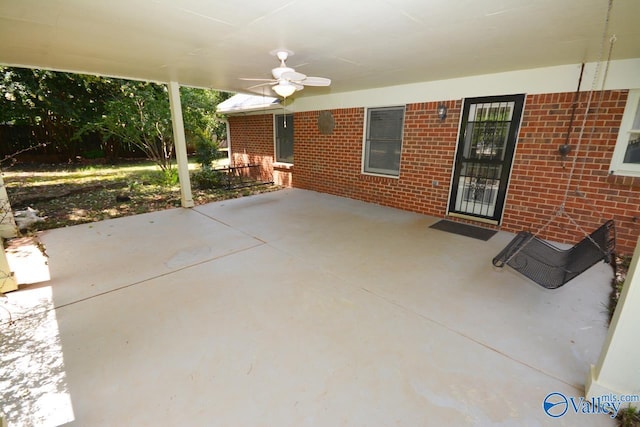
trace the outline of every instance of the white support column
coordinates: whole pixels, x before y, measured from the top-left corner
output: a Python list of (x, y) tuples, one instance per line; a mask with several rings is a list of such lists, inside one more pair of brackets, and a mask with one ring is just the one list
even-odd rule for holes
[(0, 238), (9, 238), (16, 237), (18, 229), (16, 225), (6, 189), (3, 180), (1, 170), (0, 173)]
[[(623, 289), (612, 319), (606, 339), (597, 364), (591, 367), (585, 386), (587, 398), (609, 395), (640, 395), (640, 341), (638, 333), (640, 322), (640, 270), (639, 266), (640, 250), (640, 239), (639, 239), (627, 274)], [(629, 402), (633, 406), (640, 408), (640, 402)], [(625, 408), (627, 402), (622, 402)]]
[(0, 238), (0, 293), (12, 291), (18, 289), (18, 284), (16, 279), (8, 263), (4, 247), (4, 243)]
[(178, 169), (178, 173), (181, 191), (181, 201), (182, 207), (189, 208), (194, 206), (192, 196), (188, 165), (186, 142), (181, 104), (179, 91), (180, 85), (174, 81), (168, 83), (170, 105), (177, 163)]
[(6, 190), (4, 184), (2, 176), (0, 171), (0, 292), (6, 292), (14, 290), (18, 288), (16, 279), (10, 269), (6, 256), (3, 243), (1, 239), (15, 237), (17, 236), (17, 229)]

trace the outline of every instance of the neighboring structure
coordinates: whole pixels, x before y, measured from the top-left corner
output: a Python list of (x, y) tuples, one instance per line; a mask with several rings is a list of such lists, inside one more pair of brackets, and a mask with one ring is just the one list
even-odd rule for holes
[[(640, 232), (640, 60), (613, 61), (605, 71), (605, 64), (586, 64), (579, 93), (575, 93), (582, 65), (554, 67), (303, 98), (286, 102), (286, 107), (278, 106), (275, 99), (254, 96), (247, 109), (235, 103), (234, 97), (219, 106), (219, 111), (228, 115), (231, 162), (238, 163), (259, 163), (277, 184), (318, 191), (514, 232), (524, 229), (539, 231), (541, 237), (560, 242), (576, 242), (610, 217), (616, 220), (618, 253), (632, 253)], [(555, 217), (561, 205), (576, 224), (564, 216)]]

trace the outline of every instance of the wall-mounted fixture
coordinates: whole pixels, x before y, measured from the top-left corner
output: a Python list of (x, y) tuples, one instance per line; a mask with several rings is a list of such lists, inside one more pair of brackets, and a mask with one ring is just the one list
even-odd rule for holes
[(320, 111), (318, 118), (318, 127), (320, 134), (327, 135), (332, 134), (335, 126), (335, 121), (333, 115), (330, 111)]
[(565, 159), (570, 152), (571, 152), (572, 148), (568, 143), (566, 143), (559, 146), (558, 151), (562, 158)]
[(444, 121), (447, 115), (447, 108), (445, 104), (441, 103), (440, 103), (437, 108), (437, 113), (440, 120), (440, 121)]

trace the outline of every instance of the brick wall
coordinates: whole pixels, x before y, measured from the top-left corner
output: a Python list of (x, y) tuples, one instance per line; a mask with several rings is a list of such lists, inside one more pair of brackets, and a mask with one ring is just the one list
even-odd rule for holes
[[(332, 135), (320, 135), (317, 124), (318, 112), (306, 112), (295, 115), (295, 158), (296, 170), (293, 186), (334, 194), (441, 217), (445, 214), (450, 174), (452, 169), (457, 131), (457, 121), (456, 117), (440, 122), (435, 113), (437, 103), (408, 104), (405, 115), (405, 130), (401, 156), (400, 178), (362, 175), (362, 151), (365, 110), (361, 108), (334, 110), (335, 129)], [(461, 102), (448, 102), (450, 117), (459, 115)]]
[[(590, 232), (607, 219), (612, 218), (616, 220), (618, 252), (632, 253), (640, 231), (640, 178), (609, 176), (609, 168), (627, 98), (628, 91), (608, 91), (594, 93), (580, 145), (580, 152), (575, 156), (581, 132), (589, 93), (581, 93), (569, 144), (574, 148), (565, 161), (558, 155), (558, 147), (566, 141), (566, 133), (571, 116), (574, 94), (566, 93), (527, 96), (504, 214), (502, 230), (515, 231), (530, 227), (535, 230), (545, 224), (555, 213), (567, 195), (565, 211), (584, 229)], [(568, 219), (560, 217), (549, 225), (543, 236), (555, 241), (574, 242), (583, 235)], [(573, 168), (573, 179), (568, 183)], [(575, 168), (572, 162), (576, 157)]]
[[(448, 115), (444, 121), (438, 120), (436, 112), (438, 102), (410, 104), (406, 106), (404, 134), (399, 179), (361, 174), (365, 108), (332, 109), (336, 127), (331, 135), (320, 134), (318, 127), (318, 111), (295, 113), (294, 145), (295, 173), (287, 175), (287, 183), (295, 187), (333, 194), (440, 217), (446, 214), (462, 101), (447, 101)], [(573, 158), (583, 122), (588, 93), (581, 93), (570, 140), (574, 150), (565, 161), (558, 155), (558, 147), (564, 143), (571, 115), (574, 93), (527, 95), (501, 229), (514, 232), (524, 229), (536, 231), (549, 221), (563, 201)], [(598, 227), (608, 217), (616, 220), (619, 253), (632, 253), (640, 230), (640, 178), (609, 177), (608, 170), (627, 96), (627, 91), (608, 91), (594, 95), (565, 207), (567, 213), (584, 229), (589, 232)], [(230, 117), (233, 158), (265, 162), (265, 167), (273, 173), (273, 119), (270, 115)], [(564, 217), (558, 217), (540, 235), (555, 241), (574, 243), (584, 235)]]
[(269, 114), (262, 115), (229, 117), (228, 121), (230, 130), (231, 142), (230, 160), (232, 164), (261, 164), (259, 177), (253, 177), (265, 181), (270, 181), (274, 175), (273, 164), (274, 153), (273, 128), (273, 116)]
[(274, 163), (275, 154), (274, 137), (274, 120), (272, 114), (261, 114), (263, 115), (233, 116), (228, 119), (231, 137), (231, 150), (230, 154), (231, 162), (237, 164), (261, 164), (261, 174), (258, 178), (264, 181), (272, 180), (276, 184), (288, 187), (292, 186), (293, 165)]

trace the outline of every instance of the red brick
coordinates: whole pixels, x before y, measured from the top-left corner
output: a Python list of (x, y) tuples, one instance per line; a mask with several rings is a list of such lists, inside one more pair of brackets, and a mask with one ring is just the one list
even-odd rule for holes
[[(567, 201), (567, 213), (574, 216), (583, 229), (590, 231), (598, 227), (604, 218), (616, 219), (619, 253), (632, 253), (640, 230), (640, 178), (609, 176), (608, 170), (628, 92), (615, 90), (594, 94), (591, 110), (584, 123), (588, 92), (580, 93), (569, 141), (574, 150), (564, 161), (558, 153), (558, 147), (565, 143), (575, 93), (527, 95), (501, 228), (514, 233), (523, 229), (539, 230), (553, 216), (564, 199), (568, 178), (579, 143), (579, 151)], [(406, 106), (400, 178), (390, 178), (362, 175), (361, 170), (365, 108), (332, 109), (336, 125), (332, 135), (321, 135), (317, 128), (318, 112), (295, 113), (294, 146), (295, 169), (288, 182), (295, 187), (330, 193), (440, 217), (446, 212), (462, 104), (460, 100), (444, 101), (448, 108), (448, 118), (442, 123), (435, 114), (439, 102), (414, 103)], [(271, 168), (274, 153), (273, 116), (269, 115), (230, 117), (232, 158), (264, 161)], [(559, 216), (540, 236), (569, 243), (580, 240), (582, 233), (565, 218)], [(575, 188), (588, 195), (586, 199), (575, 197)], [(601, 95), (604, 102), (596, 108)], [(433, 181), (439, 181), (439, 187), (433, 187)], [(580, 141), (582, 126), (585, 130)]]

